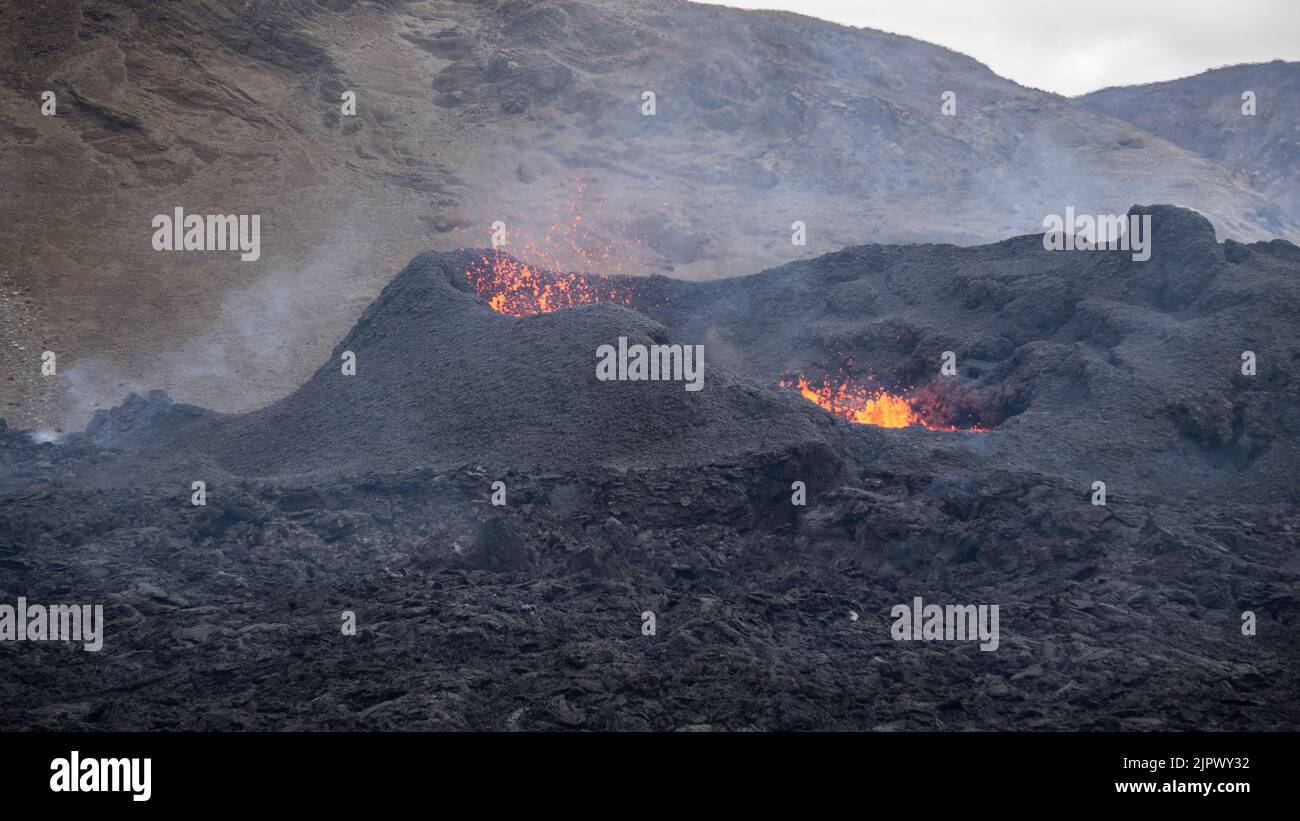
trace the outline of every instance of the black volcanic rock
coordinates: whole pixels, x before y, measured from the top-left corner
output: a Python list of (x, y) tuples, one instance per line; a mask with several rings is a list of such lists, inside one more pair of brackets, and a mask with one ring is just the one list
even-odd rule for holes
[(183, 436), (183, 432), (191, 423), (213, 416), (209, 411), (189, 405), (174, 403), (164, 390), (152, 390), (144, 398), (134, 393), (127, 395), (122, 404), (111, 409), (96, 411), (85, 431), (85, 435), (97, 444), (127, 446), (147, 445), (160, 435), (172, 438)]
[[(207, 508), (193, 508), (173, 489), (131, 485), (84, 492), (65, 479), (0, 489), (0, 597), (56, 601), (70, 594), (104, 604), (108, 628), (102, 654), (7, 643), (0, 647), (0, 726), (6, 729), (155, 730), (603, 729), (608, 730), (980, 729), (1285, 730), (1300, 728), (1300, 688), (1292, 636), (1297, 625), (1295, 506), (1163, 499), (1123, 489), (1103, 508), (1091, 506), (1081, 489), (1040, 475), (989, 469), (977, 480), (956, 477), (935, 460), (919, 471), (882, 463), (822, 476), (812, 451), (801, 457), (753, 456), (728, 464), (682, 468), (502, 473), (512, 495), (504, 508), (485, 504), (491, 475), (473, 467), (211, 484)], [(890, 608), (917, 595), (929, 602), (982, 602), (1002, 606), (1000, 649), (987, 653), (966, 642), (896, 642), (890, 637)], [(808, 479), (808, 507), (790, 505), (791, 480)], [(1241, 636), (1241, 611), (1258, 614), (1259, 636)], [(358, 635), (340, 634), (342, 611), (356, 613)], [(642, 613), (657, 614), (656, 635), (641, 634)]]
[[(0, 599), (103, 601), (108, 628), (103, 654), (1, 645), (0, 729), (573, 729), (612, 730), (977, 729), (1239, 730), (1300, 728), (1297, 654), (1296, 414), (1300, 393), (1296, 264), (1286, 247), (1250, 245), (1224, 255), (1196, 214), (1159, 205), (1149, 209), (1157, 239), (1149, 271), (1114, 252), (1047, 252), (1038, 236), (981, 246), (868, 246), (707, 285), (643, 280), (646, 306), (593, 305), (522, 319), (493, 313), (468, 287), (465, 254), (421, 254), (388, 285), (311, 379), (287, 398), (252, 414), (222, 416), (172, 403), (160, 391), (98, 416), (89, 432), (55, 445), (0, 426)], [(782, 372), (818, 370), (915, 379), (915, 397), (984, 414), (989, 432), (879, 429), (840, 422), (772, 383)], [(595, 381), (593, 348), (613, 334), (705, 344), (705, 388)], [(891, 608), (918, 595), (933, 603), (992, 603), (1002, 608), (999, 650), (988, 653), (969, 643), (896, 642), (890, 635)], [(1153, 300), (1143, 276), (1175, 277), (1184, 267), (1206, 275), (1175, 311)], [(958, 351), (959, 376), (920, 383), (943, 349)], [(1239, 373), (1243, 346), (1259, 355), (1257, 376)], [(207, 482), (207, 505), (190, 505), (190, 481)], [(357, 376), (341, 376), (339, 355), (357, 353)], [(1107, 482), (1106, 506), (1089, 501), (1093, 479)], [(1241, 634), (1245, 610), (1257, 614), (1259, 635)], [(489, 504), (495, 480), (506, 482), (506, 505)], [(342, 612), (357, 616), (357, 636), (339, 631)], [(645, 612), (656, 614), (655, 635), (641, 632)]]
[(1135, 207), (1129, 211), (1130, 217), (1150, 215), (1152, 228), (1152, 253), (1149, 261), (1131, 261), (1131, 274), (1155, 307), (1164, 310), (1183, 309), (1205, 296), (1213, 278), (1220, 269), (1225, 259), (1225, 250), (1217, 243), (1213, 226), (1202, 216), (1186, 209), (1168, 205)]
[[(816, 380), (845, 374), (903, 388), (967, 411), (965, 418), (996, 430), (978, 443), (967, 436), (933, 438), (935, 447), (981, 452), (980, 464), (1019, 465), (1075, 477), (1081, 484), (1104, 478), (1154, 490), (1294, 499), (1300, 476), (1300, 428), (1290, 397), (1300, 386), (1300, 270), (1289, 242), (1239, 246), (1231, 263), (1207, 219), (1189, 209), (1159, 205), (1132, 207), (1130, 215), (1151, 217), (1151, 258), (1140, 263), (1127, 251), (1046, 251), (1039, 235), (971, 248), (936, 245), (860, 247), (742, 277), (703, 284), (675, 283), (663, 304), (644, 308), (678, 335), (711, 340), (719, 363), (768, 381), (795, 372)], [(1168, 404), (1189, 391), (1213, 406), (1253, 407), (1250, 419), (1240, 416), (1229, 440), (1254, 443), (1226, 463), (1202, 433), (1188, 431), (1186, 415), (1167, 413)], [(940, 354), (947, 349), (958, 354), (958, 376), (939, 376)], [(1244, 351), (1253, 351), (1261, 364), (1257, 378), (1239, 374)], [(885, 440), (891, 448), (912, 448), (916, 442), (905, 434), (890, 433)]]

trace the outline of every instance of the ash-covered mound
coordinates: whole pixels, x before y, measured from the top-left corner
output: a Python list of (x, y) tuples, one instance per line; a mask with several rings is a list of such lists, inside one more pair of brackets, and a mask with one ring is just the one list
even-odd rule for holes
[[(183, 406), (168, 406), (165, 398), (137, 399), (96, 419), (87, 432), (103, 441), (205, 456), (232, 474), (255, 475), (476, 464), (554, 469), (578, 466), (647, 467), (727, 461), (745, 453), (831, 443), (840, 435), (834, 421), (799, 399), (712, 365), (706, 345), (701, 390), (687, 390), (687, 381), (601, 381), (596, 377), (597, 349), (625, 337), (628, 345), (695, 344), (693, 339), (670, 339), (663, 326), (627, 308), (602, 303), (556, 314), (519, 319), (496, 314), (468, 290), (465, 272), (471, 253), (424, 253), (412, 261), (382, 292), (312, 378), (292, 395), (257, 412), (224, 417)], [(355, 375), (344, 374), (347, 353), (355, 354)]]

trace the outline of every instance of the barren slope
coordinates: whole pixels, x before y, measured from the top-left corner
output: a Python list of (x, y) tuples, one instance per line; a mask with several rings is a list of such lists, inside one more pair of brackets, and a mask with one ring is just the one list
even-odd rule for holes
[[(556, 263), (590, 270), (661, 271), (692, 279), (734, 275), (862, 242), (925, 240), (981, 241), (1035, 229), (1044, 214), (1065, 208), (1121, 212), (1133, 202), (1170, 201), (1196, 207), (1225, 235), (1244, 240), (1295, 235), (1295, 229), (1265, 197), (1203, 158), (1062, 98), (1018, 87), (967, 57), (911, 39), (778, 13), (744, 12), (678, 2), (320, 3), (304, 2), (161, 4), (115, 0), (4, 5), (0, 55), (0, 218), (10, 240), (0, 247), (0, 265), (31, 306), (0, 305), (8, 326), (24, 311), (36, 344), (4, 349), (1, 365), (17, 378), (0, 382), (4, 416), (27, 427), (75, 427), (132, 389), (169, 388), (178, 398), (229, 411), (261, 406), (300, 384), (382, 285), (386, 275), (423, 249), (486, 245), (492, 221), (503, 220), (521, 257), (530, 238)], [(233, 254), (155, 252), (149, 220), (178, 206), (192, 213), (261, 213), (263, 257), (242, 263)], [(60, 376), (47, 384), (32, 380), (34, 346), (60, 354)], [(548, 227), (584, 216), (582, 231), (545, 243)], [(957, 117), (940, 116), (940, 97), (948, 89), (957, 93)], [(338, 112), (344, 89), (358, 93), (357, 117)], [(43, 90), (57, 93), (58, 115), (39, 115)], [(789, 242), (795, 219), (808, 225), (808, 245)], [(658, 94), (654, 118), (639, 113), (645, 90)]]
[[(1235, 66), (1211, 70), (1195, 76), (1162, 83), (1104, 89), (1078, 98), (1082, 104), (1094, 110), (1132, 122), (1136, 126), (1197, 153), (1239, 174), (1284, 210), (1293, 221), (1300, 217), (1300, 117), (1297, 106), (1300, 101), (1300, 63), (1276, 61), (1265, 64)], [(1248, 91), (1255, 94), (1255, 115), (1243, 115), (1243, 94)]]

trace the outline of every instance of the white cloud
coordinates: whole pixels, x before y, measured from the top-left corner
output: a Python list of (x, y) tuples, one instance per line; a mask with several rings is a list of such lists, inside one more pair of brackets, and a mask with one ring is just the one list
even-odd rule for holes
[(951, 48), (983, 62), (998, 74), (1026, 85), (1068, 95), (1082, 94), (1105, 86), (1138, 84), (1174, 79), (1223, 65), (1264, 62), (1275, 59), (1300, 60), (1300, 3), (1295, 0), (1144, 0), (1092, 0), (1080, 4), (1048, 0), (760, 0), (756, 2), (724, 2), (727, 6), (788, 10), (848, 25), (867, 27), (903, 34)]

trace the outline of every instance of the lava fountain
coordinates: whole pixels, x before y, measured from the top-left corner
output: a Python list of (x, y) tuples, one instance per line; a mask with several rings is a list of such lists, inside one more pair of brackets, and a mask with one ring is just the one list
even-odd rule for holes
[(552, 312), (579, 305), (608, 302), (632, 306), (642, 293), (641, 281), (634, 278), (572, 273), (552, 273), (504, 254), (494, 252), (484, 255), (467, 269), (467, 278), (477, 295), (498, 313), (519, 317)]
[[(552, 312), (580, 305), (607, 302), (631, 306), (646, 307), (655, 301), (648, 296), (650, 290), (661, 291), (640, 275), (647, 266), (648, 251), (639, 239), (617, 236), (612, 239), (592, 228), (592, 215), (600, 215), (601, 202), (587, 202), (585, 184), (575, 180), (575, 196), (565, 206), (565, 213), (550, 220), (549, 226), (530, 237), (526, 235), (514, 236), (510, 245), (484, 254), (468, 266), (466, 277), (474, 292), (499, 313), (519, 317)], [(575, 270), (600, 271), (605, 273), (560, 273)]]

